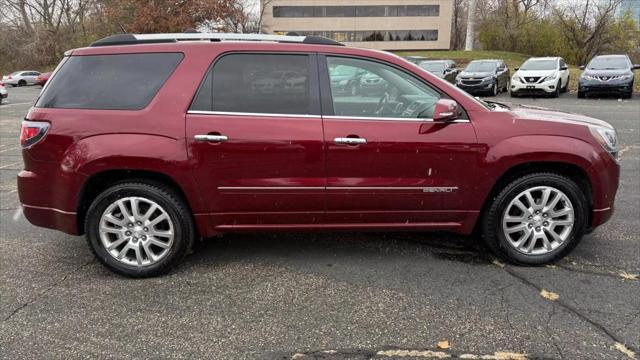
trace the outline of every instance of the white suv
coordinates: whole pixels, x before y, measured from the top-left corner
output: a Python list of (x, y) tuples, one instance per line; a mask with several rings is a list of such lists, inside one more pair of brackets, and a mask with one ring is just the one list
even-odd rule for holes
[(541, 57), (539, 58), (530, 58), (524, 62), (520, 68), (517, 68), (511, 80), (511, 96), (528, 95), (538, 94), (551, 95), (557, 98), (561, 92), (566, 92), (569, 84), (569, 70), (563, 58), (557, 57)]

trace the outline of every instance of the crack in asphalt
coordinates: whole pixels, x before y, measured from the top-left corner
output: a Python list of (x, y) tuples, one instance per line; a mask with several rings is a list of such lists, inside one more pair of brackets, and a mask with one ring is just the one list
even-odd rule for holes
[[(627, 348), (637, 353), (638, 349), (631, 345), (627, 344), (624, 340), (620, 339), (603, 325), (592, 319), (573, 306), (559, 299), (553, 301), (567, 311), (573, 314), (582, 320), (588, 323), (599, 330), (616, 343), (624, 344)], [(534, 283), (523, 275), (505, 266), (503, 270), (524, 284), (535, 289), (539, 292), (543, 290), (543, 288)]]
[(35, 302), (50, 291), (56, 287), (64, 282), (70, 276), (76, 273), (83, 268), (94, 262), (96, 258), (94, 258), (77, 267), (63, 276), (61, 279), (55, 282), (50, 286), (44, 290), (40, 292), (37, 296), (25, 302), (15, 309), (7, 316), (2, 320), (5, 322), (11, 319), (15, 315), (19, 312)]

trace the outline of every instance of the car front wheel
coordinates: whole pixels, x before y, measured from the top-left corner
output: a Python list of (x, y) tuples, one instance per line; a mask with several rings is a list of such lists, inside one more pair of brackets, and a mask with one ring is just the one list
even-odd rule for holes
[(149, 277), (165, 273), (182, 260), (191, 246), (194, 238), (194, 224), (190, 213), (184, 201), (174, 191), (159, 184), (140, 182), (126, 182), (112, 186), (100, 194), (89, 207), (85, 224), (88, 243), (99, 261), (116, 273), (132, 277)]
[(511, 262), (526, 265), (538, 265), (550, 263), (563, 257), (577, 245), (585, 232), (588, 208), (585, 196), (577, 184), (569, 178), (554, 173), (535, 173), (516, 179), (495, 197), (483, 216), (482, 226), (484, 243), (498, 256)]

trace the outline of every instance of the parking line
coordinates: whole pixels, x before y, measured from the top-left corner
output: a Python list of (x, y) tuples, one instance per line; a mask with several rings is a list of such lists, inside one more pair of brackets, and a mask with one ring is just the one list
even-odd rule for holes
[(6, 152), (12, 150), (14, 150), (19, 148), (21, 147), (17, 146), (15, 147), (6, 149), (0, 150), (0, 153)]
[(2, 106), (5, 107), (21, 105), (30, 104), (34, 104), (31, 102), (25, 102), (21, 103), (8, 103)]
[(0, 169), (3, 169), (8, 168), (15, 165), (22, 163), (23, 162), (16, 162), (14, 163), (2, 166), (0, 166)]

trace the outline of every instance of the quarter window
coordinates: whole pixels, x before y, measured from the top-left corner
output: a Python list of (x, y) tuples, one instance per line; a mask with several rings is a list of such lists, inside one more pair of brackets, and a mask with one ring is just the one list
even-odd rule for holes
[(359, 59), (338, 57), (327, 57), (327, 61), (334, 112), (335, 116), (350, 116), (380, 118), (432, 118), (435, 105), (440, 98), (441, 94), (416, 78), (391, 66), (372, 61)]
[(312, 114), (311, 106), (309, 59), (308, 55), (270, 54), (230, 54), (222, 57), (216, 62), (205, 78), (190, 110), (230, 112), (285, 114)]
[(52, 108), (98, 109), (111, 110), (138, 110), (147, 106), (177, 66), (183, 57), (182, 53), (146, 53), (142, 54), (132, 54), (72, 56), (61, 67), (36, 103), (36, 107)]

